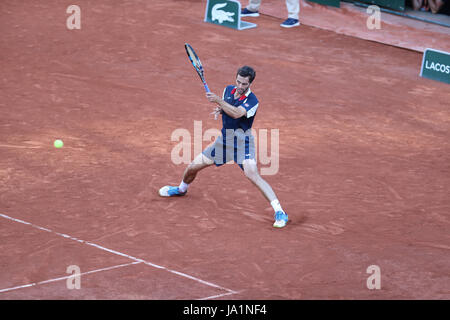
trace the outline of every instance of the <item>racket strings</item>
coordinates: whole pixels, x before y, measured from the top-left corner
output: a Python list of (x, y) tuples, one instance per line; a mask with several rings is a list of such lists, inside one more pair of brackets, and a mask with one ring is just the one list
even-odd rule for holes
[(190, 57), (195, 65), (198, 67), (202, 66), (201, 65), (199, 60), (196, 56), (194, 52), (193, 52), (191, 48), (188, 47), (187, 49)]
[(187, 47), (187, 50), (193, 64), (199, 73), (203, 73), (203, 68), (199, 58), (197, 56), (190, 47)]

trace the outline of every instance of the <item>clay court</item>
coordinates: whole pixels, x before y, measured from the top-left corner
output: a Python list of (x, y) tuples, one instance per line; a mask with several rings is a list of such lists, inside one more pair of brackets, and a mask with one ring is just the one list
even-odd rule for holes
[[(306, 25), (286, 30), (280, 28), (281, 19), (265, 14), (254, 20), (259, 27), (240, 31), (203, 22), (204, 1), (109, 1), (77, 0), (81, 10), (81, 30), (66, 29), (68, 1), (8, 1), (0, 3), (1, 102), (0, 112), (0, 299), (275, 299), (450, 299), (450, 267), (450, 129), (450, 85), (419, 77), (422, 53), (348, 36)], [(178, 142), (170, 140), (173, 131), (182, 127), (193, 133), (195, 121), (202, 121), (203, 130), (222, 127), (210, 114), (214, 106), (206, 100), (204, 90), (184, 51), (184, 42), (189, 42), (201, 57), (210, 89), (220, 95), (227, 84), (234, 84), (236, 69), (245, 63), (254, 67), (257, 74), (252, 90), (261, 102), (254, 123), (254, 129), (279, 130), (279, 169), (276, 175), (264, 176), (276, 192), (291, 221), (283, 229), (272, 228), (274, 210), (235, 164), (202, 170), (184, 198), (159, 198), (157, 189), (168, 184), (178, 185), (186, 165), (172, 163), (171, 151)], [(81, 268), (81, 289), (67, 289), (67, 267), (75, 264)], [(377, 265), (381, 271), (381, 289), (367, 289), (368, 266)], [(55, 139), (63, 139), (64, 148), (52, 147)]]

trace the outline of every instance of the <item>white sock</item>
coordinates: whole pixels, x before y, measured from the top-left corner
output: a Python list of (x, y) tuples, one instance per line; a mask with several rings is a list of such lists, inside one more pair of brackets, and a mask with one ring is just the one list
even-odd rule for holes
[(179, 191), (182, 193), (186, 192), (188, 188), (189, 184), (184, 183), (184, 181), (182, 181), (179, 186)]
[(279, 211), (283, 211), (284, 213), (284, 210), (282, 208), (278, 199), (276, 199), (272, 201), (271, 204), (275, 212)]

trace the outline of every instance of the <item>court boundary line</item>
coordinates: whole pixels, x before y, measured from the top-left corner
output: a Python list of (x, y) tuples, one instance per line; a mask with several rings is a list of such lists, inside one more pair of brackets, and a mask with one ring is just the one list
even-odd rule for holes
[(221, 297), (230, 295), (239, 293), (237, 292), (228, 292), (226, 293), (220, 294), (206, 297), (197, 299), (195, 300), (209, 300)]
[(46, 280), (18, 286), (2, 289), (0, 289), (0, 293), (26, 288), (35, 286), (49, 283), (67, 279), (76, 277), (77, 276), (81, 276), (99, 272), (104, 271), (112, 270), (115, 269), (132, 265), (140, 264), (142, 262), (132, 262), (130, 263), (122, 264), (104, 268), (92, 270), (91, 271), (83, 272), (77, 275), (71, 274), (67, 276), (60, 277)]
[(200, 300), (212, 299), (212, 297), (218, 297), (226, 295), (230, 295), (238, 293), (238, 292), (221, 286), (181, 272), (174, 270), (168, 268), (133, 256), (111, 249), (102, 246), (89, 241), (87, 241), (62, 233), (57, 232), (47, 228), (36, 225), (26, 221), (11, 217), (7, 215), (0, 213), (0, 217), (19, 223), (23, 224), (28, 225), (36, 229), (44, 231), (55, 234), (64, 238), (81, 243), (86, 245), (91, 246), (104, 251), (130, 259), (137, 263), (142, 263), (146, 265), (172, 273), (177, 275), (197, 282), (218, 289), (223, 290), (227, 292), (226, 294), (217, 295), (199, 299)]

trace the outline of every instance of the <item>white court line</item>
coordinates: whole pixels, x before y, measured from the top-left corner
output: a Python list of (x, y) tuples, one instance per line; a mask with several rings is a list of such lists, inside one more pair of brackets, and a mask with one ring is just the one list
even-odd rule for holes
[(235, 294), (239, 293), (234, 291), (233, 292), (229, 292), (217, 295), (215, 295), (203, 298), (197, 299), (195, 300), (208, 300), (217, 298), (229, 295)]
[(17, 148), (21, 148), (32, 149), (43, 148), (40, 146), (28, 146), (14, 145), (10, 145), (0, 144), (0, 147), (4, 147)]
[(122, 256), (135, 261), (136, 262), (143, 263), (152, 267), (168, 271), (169, 272), (180, 276), (200, 283), (205, 285), (227, 291), (227, 295), (234, 294), (238, 292), (232, 290), (212, 283), (207, 281), (202, 280), (193, 276), (164, 267), (132, 256), (127, 254), (104, 247), (91, 242), (76, 238), (69, 235), (53, 231), (49, 229), (18, 219), (2, 214), (0, 214), (0, 217), (33, 227), (34, 228), (51, 233), (53, 233), (59, 236), (91, 246), (98, 248), (98, 249), (112, 253), (116, 255)]
[[(0, 289), (0, 293), (25, 288), (39, 285), (58, 281), (63, 280), (70, 278), (75, 276), (72, 274), (67, 276), (66, 276), (47, 280), (29, 284), (13, 287), (4, 289)], [(110, 270), (141, 263), (142, 262), (130, 262), (132, 263), (123, 264), (110, 267), (103, 268), (81, 273), (77, 276), (80, 276), (98, 272)]]

